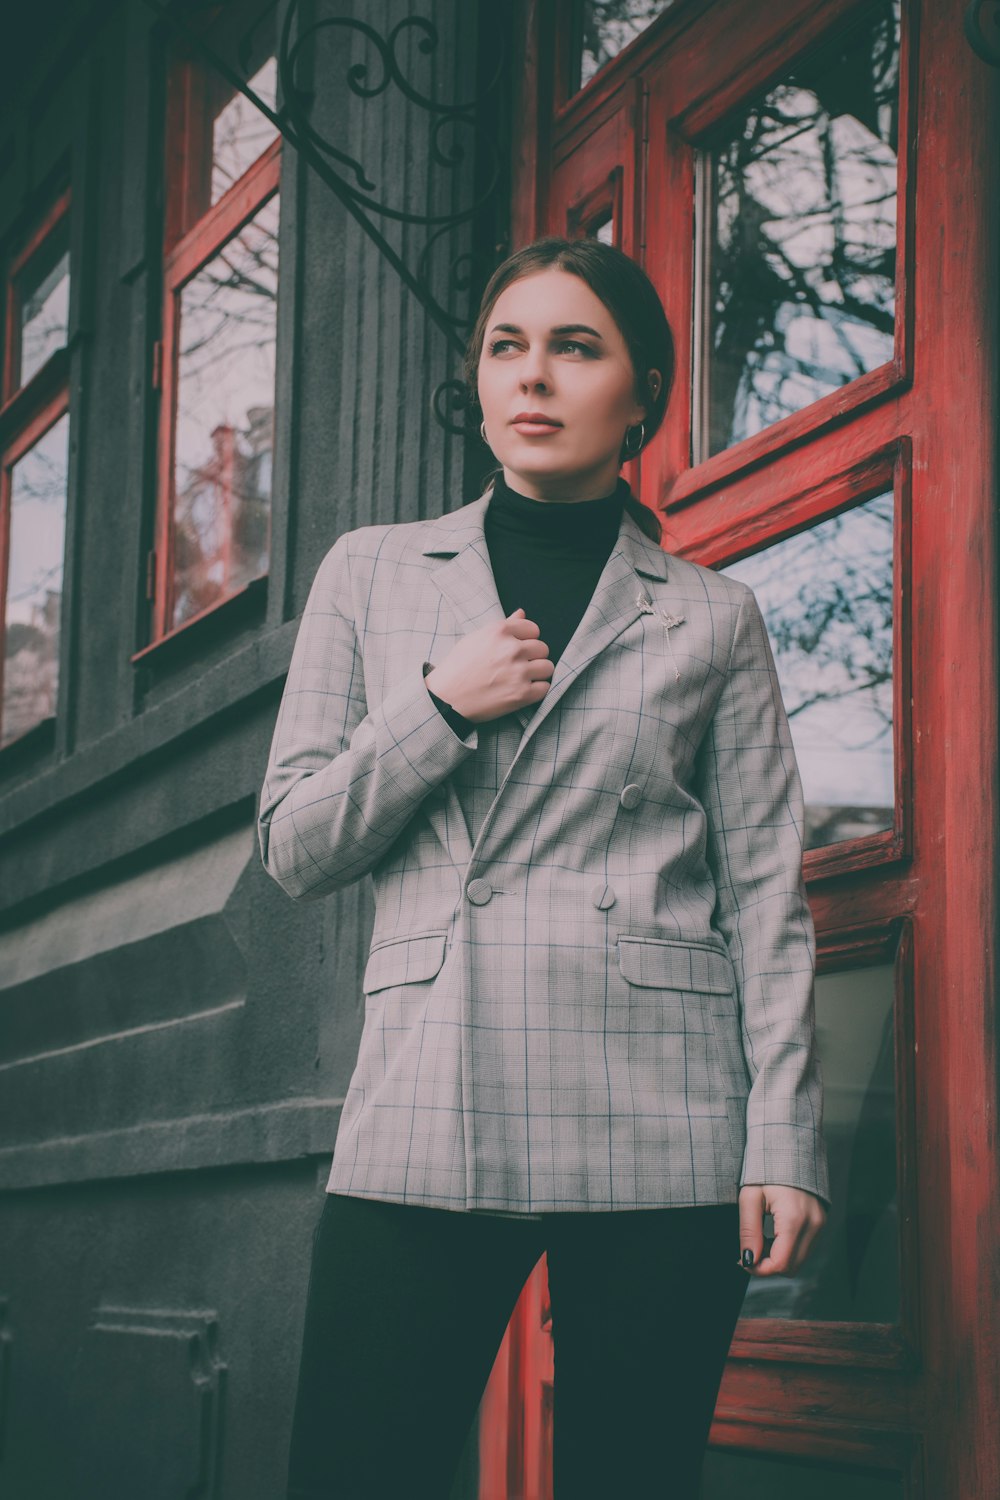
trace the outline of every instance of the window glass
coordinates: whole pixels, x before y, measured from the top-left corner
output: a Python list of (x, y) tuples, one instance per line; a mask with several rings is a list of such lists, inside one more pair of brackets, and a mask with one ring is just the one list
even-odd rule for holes
[(26, 384), (55, 351), (66, 344), (68, 335), (70, 269), (67, 221), (66, 217), (47, 237), (15, 280), (15, 298), (18, 311), (15, 330), (14, 389)]
[(816, 848), (889, 829), (894, 823), (893, 652), (893, 495), (888, 491), (720, 570), (750, 585), (757, 599), (767, 626), (801, 776), (805, 806), (805, 848)]
[(9, 547), (4, 622), (3, 691), (0, 715), (0, 743), (4, 746), (56, 712), (67, 483), (69, 416), (64, 413), (10, 469)]
[(596, 72), (626, 47), (662, 13), (669, 9), (674, 0), (576, 0), (574, 8), (574, 45), (572, 51), (572, 74), (569, 92), (574, 93), (584, 86)]
[(816, 1035), (824, 1086), (824, 1130), (830, 1170), (831, 1205), (827, 1219), (801, 1269), (792, 1277), (750, 1278), (742, 1316), (892, 1323), (898, 1322), (900, 1302), (896, 1141), (896, 1087), (894, 1057), (894, 965), (881, 964), (818, 975), (815, 982)]
[(761, 430), (892, 359), (894, 349), (899, 38), (899, 0), (882, 0), (814, 55), (796, 64), (781, 80), (736, 116), (699, 156), (696, 184), (700, 282), (697, 300), (698, 402), (692, 456), (696, 463)]
[(267, 573), (273, 440), (279, 196), (276, 192), (253, 218), (184, 287), (180, 300), (177, 413), (174, 472), (172, 617), (168, 630)]
[[(266, 116), (241, 93), (236, 92), (219, 106), (212, 123), (212, 152), (211, 203), (215, 203), (256, 160), (278, 133)], [(249, 86), (272, 110), (276, 110), (276, 93), (277, 75), (276, 60), (272, 55), (248, 81)]]

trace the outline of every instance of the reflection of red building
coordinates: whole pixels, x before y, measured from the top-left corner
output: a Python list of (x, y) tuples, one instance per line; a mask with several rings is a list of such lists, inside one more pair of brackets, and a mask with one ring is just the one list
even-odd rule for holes
[(186, 483), (177, 491), (175, 507), (174, 551), (177, 623), (210, 607), (216, 600), (236, 593), (253, 579), (266, 574), (268, 565), (270, 490), (273, 444), (273, 407), (250, 407), (247, 427), (239, 431), (231, 425), (219, 424), (211, 432), (212, 455), (205, 464), (189, 471)]

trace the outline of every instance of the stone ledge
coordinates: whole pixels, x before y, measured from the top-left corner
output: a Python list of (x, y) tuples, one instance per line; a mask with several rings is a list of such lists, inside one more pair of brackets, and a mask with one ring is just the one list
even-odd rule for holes
[(235, 1165), (272, 1163), (332, 1153), (343, 1099), (303, 1098), (235, 1111), (140, 1123), (123, 1129), (23, 1144), (0, 1150), (0, 1192)]

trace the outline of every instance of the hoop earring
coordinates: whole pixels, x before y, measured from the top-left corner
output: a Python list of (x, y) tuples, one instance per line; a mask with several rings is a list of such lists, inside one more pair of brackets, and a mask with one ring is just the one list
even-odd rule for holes
[(484, 418), (480, 425), (480, 431), (483, 442), (489, 447), (489, 444), (485, 428), (485, 420)]
[(639, 427), (640, 437), (638, 446), (634, 448), (629, 447), (629, 440), (631, 433), (635, 431), (635, 428), (628, 428), (626, 431), (623, 448), (626, 457), (631, 458), (637, 456), (642, 449), (645, 439), (645, 434), (644, 423), (640, 422)]

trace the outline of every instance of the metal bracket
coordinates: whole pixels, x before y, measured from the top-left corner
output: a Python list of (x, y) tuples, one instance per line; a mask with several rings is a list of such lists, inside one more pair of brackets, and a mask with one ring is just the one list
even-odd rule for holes
[[(472, 204), (451, 213), (433, 215), (419, 214), (391, 205), (374, 196), (376, 186), (361, 164), (320, 132), (309, 118), (315, 94), (296, 83), (296, 70), (323, 30), (340, 28), (360, 34), (372, 48), (380, 71), (372, 82), (369, 66), (359, 62), (346, 70), (346, 86), (360, 98), (373, 99), (394, 85), (409, 102), (430, 115), (428, 158), (435, 166), (454, 171), (465, 163), (462, 146), (446, 144), (447, 127), (468, 129), (476, 139), (477, 114), (507, 73), (508, 52), (500, 46), (493, 72), (479, 96), (455, 103), (442, 103), (411, 86), (398, 62), (399, 41), (406, 33), (420, 32), (419, 51), (432, 54), (439, 44), (439, 28), (426, 17), (408, 16), (396, 24), (384, 39), (369, 23), (347, 16), (328, 16), (301, 23), (302, 0), (289, 0), (276, 52), (281, 104), (275, 111), (166, 0), (142, 0), (160, 19), (192, 46), (282, 134), (344, 205), (460, 356), (472, 319), (453, 316), (430, 290), (429, 265), (438, 241), (456, 226), (473, 218), (488, 202), (503, 174), (497, 142), (489, 141), (488, 183)], [(375, 216), (433, 229), (413, 270), (372, 222)], [(445, 409), (466, 406), (464, 383), (453, 379), (440, 382), (432, 395), (432, 411), (444, 429), (465, 436), (467, 425), (452, 422)], [(468, 255), (463, 253), (448, 265), (449, 286), (461, 292), (470, 286)], [(254, 24), (240, 38), (236, 54), (244, 67), (248, 66)]]

